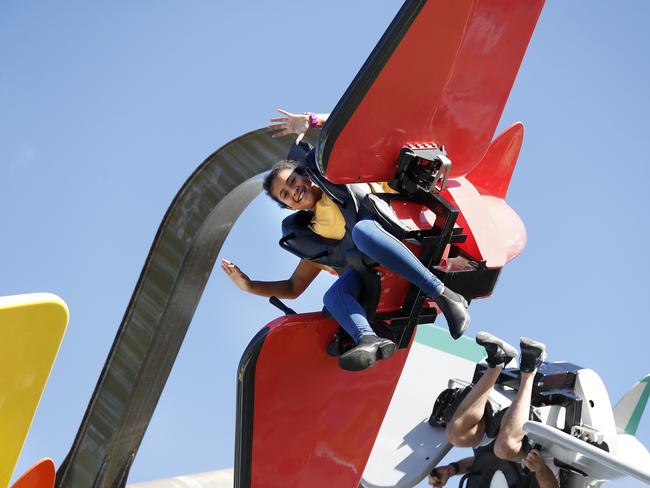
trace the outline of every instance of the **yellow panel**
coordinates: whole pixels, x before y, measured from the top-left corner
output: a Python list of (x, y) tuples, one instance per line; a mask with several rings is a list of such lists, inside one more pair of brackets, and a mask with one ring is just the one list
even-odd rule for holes
[(0, 486), (8, 486), (9, 482), (58, 351), (68, 320), (68, 309), (64, 302), (56, 295), (45, 293), (0, 297)]

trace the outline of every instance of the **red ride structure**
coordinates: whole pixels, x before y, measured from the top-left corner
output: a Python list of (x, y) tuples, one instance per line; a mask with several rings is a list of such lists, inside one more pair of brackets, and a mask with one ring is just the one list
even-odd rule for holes
[[(522, 221), (504, 201), (523, 139), (523, 127), (519, 122), (494, 139), (499, 120), (543, 4), (543, 0), (407, 0), (330, 116), (314, 145), (322, 174), (333, 183), (388, 181), (401, 193), (368, 199), (379, 220), (387, 207), (398, 218), (384, 223), (447, 285), (470, 300), (491, 295), (503, 266), (521, 252), (527, 240)], [(343, 371), (327, 351), (338, 325), (320, 313), (286, 315), (265, 326), (254, 337), (242, 357), (238, 373), (235, 486), (243, 488), (330, 487), (357, 488), (406, 360), (419, 322), (434, 322), (438, 310), (418, 289), (381, 267), (366, 269), (371, 307), (369, 318), (400, 347), (393, 358), (361, 372)], [(186, 333), (218, 253), (236, 218), (261, 190), (260, 176), (287, 153), (287, 141), (272, 139), (266, 129), (245, 134), (223, 146), (198, 167), (177, 194), (163, 218), (70, 451), (56, 473), (55, 487), (124, 487), (134, 459)]]
[[(388, 203), (403, 225), (392, 225), (391, 232), (406, 242), (413, 251), (444, 283), (470, 300), (491, 295), (502, 267), (521, 252), (526, 243), (526, 227), (504, 200), (523, 140), (523, 124), (516, 123), (494, 139), (495, 130), (543, 5), (543, 0), (466, 0), (450, 2), (442, 0), (410, 0), (405, 3), (330, 116), (316, 144), (317, 160), (323, 175), (333, 183), (388, 181), (401, 193), (377, 197), (377, 208)], [(436, 306), (398, 276), (379, 268), (381, 278), (374, 318), (399, 345), (397, 356), (366, 371), (352, 373), (341, 370), (325, 351), (337, 325), (320, 314), (290, 315), (265, 326), (252, 341), (240, 363), (235, 478), (237, 487), (357, 487), (410, 348), (417, 323), (435, 320)]]

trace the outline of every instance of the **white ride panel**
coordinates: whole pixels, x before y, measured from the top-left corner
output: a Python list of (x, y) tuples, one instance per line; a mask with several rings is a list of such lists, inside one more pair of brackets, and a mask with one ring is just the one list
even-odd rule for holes
[(529, 421), (524, 424), (524, 431), (532, 442), (540, 444), (558, 460), (568, 464), (585, 472), (591, 480), (609, 480), (625, 475), (635, 478), (650, 485), (650, 474), (645, 465), (639, 465), (632, 459), (622, 459), (553, 427), (536, 422)]
[(364, 488), (412, 487), (422, 480), (439, 462), (451, 448), (442, 429), (433, 428), (427, 422), (436, 398), (448, 386), (450, 378), (457, 378), (470, 382), (477, 362), (484, 357), (484, 349), (476, 344), (473, 338), (462, 338), (455, 342), (444, 329), (430, 325), (419, 325), (416, 337), (365, 470), (361, 483)]
[(624, 396), (616, 405), (614, 409), (614, 415), (618, 433), (623, 433), (631, 435), (635, 435), (639, 423), (644, 411), (650, 395), (650, 375), (646, 375), (643, 379), (636, 383)]
[(224, 469), (226, 470), (208, 472), (153, 481), (132, 484), (128, 484), (125, 488), (232, 488), (234, 485), (234, 480), (233, 469)]

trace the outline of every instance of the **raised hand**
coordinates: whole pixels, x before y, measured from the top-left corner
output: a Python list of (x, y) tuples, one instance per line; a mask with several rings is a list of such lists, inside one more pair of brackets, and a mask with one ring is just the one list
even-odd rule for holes
[(222, 259), (221, 266), (222, 269), (229, 277), (237, 287), (244, 291), (249, 291), (251, 281), (249, 277), (244, 273), (233, 263), (225, 259)]
[(269, 121), (276, 123), (268, 126), (270, 129), (279, 131), (272, 135), (273, 138), (281, 137), (291, 134), (298, 134), (294, 144), (298, 144), (303, 138), (310, 127), (308, 115), (294, 114), (281, 109), (277, 109), (278, 112), (285, 115), (285, 117), (273, 118)]

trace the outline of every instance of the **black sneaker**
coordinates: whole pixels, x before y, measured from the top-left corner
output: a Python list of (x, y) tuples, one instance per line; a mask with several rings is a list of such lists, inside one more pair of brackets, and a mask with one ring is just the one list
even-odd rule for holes
[(383, 359), (387, 359), (394, 354), (396, 347), (395, 343), (387, 339), (381, 338), (375, 335), (364, 335), (357, 346), (341, 355), (339, 359), (339, 365), (342, 369), (350, 371), (358, 371), (366, 369), (373, 366), (377, 360)]
[(445, 287), (441, 295), (434, 299), (444, 315), (447, 322), (450, 334), (455, 339), (460, 338), (469, 326), (470, 322), (470, 317), (467, 310), (468, 304), (466, 300), (462, 295), (458, 294), (447, 287)]
[(526, 373), (530, 373), (537, 369), (546, 358), (545, 345), (542, 343), (521, 336), (520, 341), (520, 350), (521, 354), (520, 359), (520, 371)]
[(476, 334), (476, 343), (485, 348), (487, 355), (486, 361), (489, 367), (493, 368), (499, 365), (507, 365), (513, 358), (517, 357), (518, 353), (514, 347), (504, 341), (489, 333), (481, 331)]

